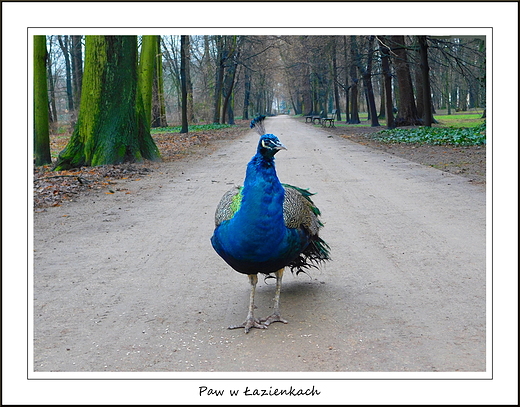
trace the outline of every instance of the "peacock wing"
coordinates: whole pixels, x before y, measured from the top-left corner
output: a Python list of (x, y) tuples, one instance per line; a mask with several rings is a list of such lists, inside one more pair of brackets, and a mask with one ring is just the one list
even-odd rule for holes
[(282, 184), (285, 190), (283, 209), (284, 222), (286, 227), (295, 229), (302, 227), (309, 231), (311, 236), (317, 236), (319, 230), (323, 225), (318, 218), (320, 212), (311, 199), (312, 193), (307, 190), (287, 184)]
[(215, 226), (219, 226), (223, 222), (227, 220), (232, 219), (234, 215), (240, 207), (242, 200), (242, 186), (235, 186), (224, 194), (216, 208), (215, 217)]

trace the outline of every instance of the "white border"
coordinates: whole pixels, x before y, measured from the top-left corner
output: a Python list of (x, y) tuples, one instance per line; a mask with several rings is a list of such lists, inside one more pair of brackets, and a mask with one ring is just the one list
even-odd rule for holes
[[(209, 2), (205, 3), (174, 2), (152, 3), (46, 3), (3, 2), (2, 7), (2, 77), (3, 118), (2, 122), (3, 254), (2, 297), (3, 307), (2, 404), (244, 404), (283, 404), (287, 402), (301, 404), (514, 404), (517, 393), (517, 277), (517, 184), (517, 167), (518, 117), (509, 117), (518, 113), (518, 6), (516, 2), (417, 3), (403, 2), (373, 3), (306, 3), (302, 2), (236, 3)], [(488, 221), (493, 214), (494, 230), (488, 226), (488, 243), (493, 235), (494, 333), (493, 380), (470, 380), (482, 378), (482, 374), (437, 374), (438, 380), (426, 380), (427, 374), (376, 373), (355, 375), (320, 373), (287, 375), (296, 380), (270, 381), (270, 374), (239, 373), (248, 381), (210, 380), (209, 374), (168, 374), (169, 378), (180, 377), (193, 380), (156, 380), (164, 377), (160, 374), (86, 374), (82, 375), (46, 374), (30, 376), (55, 380), (27, 380), (27, 366), (33, 366), (27, 359), (27, 280), (26, 247), (29, 246), (29, 262), (32, 258), (32, 224), (27, 225), (25, 173), (20, 166), (20, 151), (32, 151), (28, 145), (24, 128), (25, 114), (20, 106), (27, 106), (27, 73), (22, 69), (19, 56), (23, 53), (28, 27), (72, 27), (58, 30), (36, 29), (30, 34), (86, 34), (84, 27), (90, 27), (88, 34), (106, 34), (108, 27), (124, 27), (110, 30), (110, 34), (165, 34), (166, 29), (153, 27), (170, 27), (176, 23), (185, 29), (168, 29), (166, 33), (201, 34), (266, 34), (266, 28), (245, 28), (251, 25), (266, 27), (307, 27), (303, 28), (271, 28), (267, 33), (295, 35), (355, 34), (432, 33), (432, 29), (419, 27), (468, 27), (436, 29), (436, 35), (480, 35), (484, 28), (493, 28), (494, 76), (488, 61), (488, 83), (493, 85), (493, 104), (488, 104), (488, 129), (493, 128), (493, 174), (493, 213), (490, 205), (492, 188), (488, 188)], [(219, 389), (243, 389), (246, 385), (259, 388), (316, 387), (323, 393), (317, 398), (255, 397), (198, 397), (198, 385)], [(491, 270), (491, 245), (488, 244), (488, 270)], [(98, 379), (132, 379), (136, 377), (154, 380), (93, 380)], [(197, 27), (214, 27), (218, 25), (243, 28), (192, 28)], [(318, 18), (312, 7), (325, 10)], [(333, 377), (357, 380), (319, 380)], [(56, 380), (77, 377), (88, 380)], [(330, 27), (352, 27), (312, 29), (326, 25)], [(492, 331), (488, 323), (488, 345)], [(487, 312), (491, 316), (491, 304), (489, 300)], [(488, 348), (488, 366), (492, 365)], [(492, 286), (488, 272), (488, 289)], [(32, 167), (26, 170), (32, 176)]]

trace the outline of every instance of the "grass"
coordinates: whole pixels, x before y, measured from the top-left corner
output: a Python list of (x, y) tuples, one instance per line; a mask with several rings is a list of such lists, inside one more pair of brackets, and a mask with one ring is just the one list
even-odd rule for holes
[[(226, 124), (203, 124), (201, 125), (189, 125), (189, 132), (215, 130), (232, 127), (232, 125)], [(162, 133), (179, 133), (182, 127), (183, 126), (174, 126), (170, 127), (152, 128), (151, 130), (151, 134)]]
[(458, 128), (465, 127), (463, 128), (477, 127), (486, 121), (481, 118), (482, 114), (474, 113), (476, 114), (470, 114), (464, 113), (466, 114), (437, 115), (433, 115), (439, 123), (435, 126), (446, 126), (451, 127)]

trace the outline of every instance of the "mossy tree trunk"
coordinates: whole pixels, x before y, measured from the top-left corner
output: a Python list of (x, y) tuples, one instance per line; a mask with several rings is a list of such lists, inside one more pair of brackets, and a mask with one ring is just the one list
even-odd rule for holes
[(151, 123), (153, 81), (155, 70), (155, 63), (157, 51), (157, 36), (153, 35), (142, 35), (142, 44), (139, 62), (139, 68), (138, 81), (139, 87), (143, 100), (144, 109), (146, 117), (146, 122), (150, 127)]
[(55, 169), (60, 170), (85, 166), (93, 166), (138, 161), (145, 159), (156, 160), (161, 156), (150, 134), (150, 129), (144, 109), (142, 96), (138, 86), (137, 61), (137, 36), (86, 36), (85, 49), (85, 66), (82, 85), (82, 93), (78, 120), (71, 138), (67, 146), (59, 155)]
[(43, 35), (35, 35), (33, 43), (33, 62), (34, 66), (33, 77), (34, 99), (33, 103), (34, 111), (33, 136), (34, 134), (34, 153), (35, 165), (39, 166), (51, 163), (49, 132), (49, 113), (46, 68), (47, 49), (46, 48), (46, 37)]
[(153, 88), (152, 111), (152, 121), (151, 126), (152, 128), (161, 127), (167, 127), (166, 112), (164, 94), (164, 77), (162, 56), (161, 47), (161, 37), (156, 35), (157, 41), (157, 51), (155, 65), (155, 70)]

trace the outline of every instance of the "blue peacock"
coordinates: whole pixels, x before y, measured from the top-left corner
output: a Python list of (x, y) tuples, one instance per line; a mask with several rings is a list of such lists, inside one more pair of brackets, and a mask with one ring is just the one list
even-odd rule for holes
[[(284, 268), (288, 267), (297, 274), (310, 267), (317, 267), (323, 262), (329, 259), (329, 246), (319, 236), (319, 230), (324, 226), (319, 219), (320, 212), (311, 199), (312, 194), (307, 190), (279, 182), (275, 168), (274, 157), (277, 152), (286, 148), (274, 134), (265, 134), (264, 123), (265, 116), (259, 116), (251, 121), (251, 126), (261, 135), (258, 143), (257, 152), (248, 163), (243, 186), (234, 187), (223, 195), (217, 207), (215, 215), (215, 229), (211, 241), (213, 248), (233, 269), (248, 276), (251, 287), (249, 309), (246, 319), (241, 325), (232, 326), (228, 329), (243, 328), (247, 334), (251, 328), (263, 329), (274, 322), (288, 322), (280, 316), (280, 294)], [(276, 284), (273, 315), (259, 320), (254, 317), (254, 297), (259, 273), (276, 277)]]

